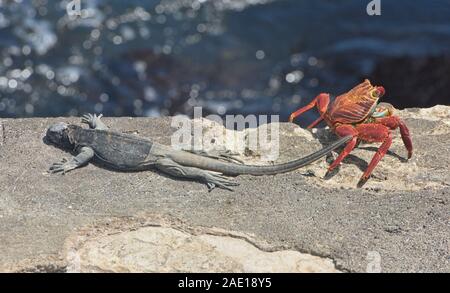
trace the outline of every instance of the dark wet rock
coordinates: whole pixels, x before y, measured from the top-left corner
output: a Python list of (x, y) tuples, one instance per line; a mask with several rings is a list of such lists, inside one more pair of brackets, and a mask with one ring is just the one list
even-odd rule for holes
[(387, 96), (383, 100), (392, 104), (401, 109), (411, 107), (429, 107), (440, 104), (443, 105), (450, 105), (450, 56), (432, 56), (428, 57), (421, 57), (417, 58), (409, 57), (401, 57), (384, 59), (378, 62), (372, 74), (372, 82), (376, 84), (382, 84), (386, 89)]

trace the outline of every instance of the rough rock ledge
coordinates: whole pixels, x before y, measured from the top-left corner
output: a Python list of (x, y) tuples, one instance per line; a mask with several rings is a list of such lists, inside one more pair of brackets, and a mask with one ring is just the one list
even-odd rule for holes
[[(154, 172), (124, 173), (102, 169), (92, 164), (63, 176), (49, 175), (46, 170), (52, 162), (69, 155), (42, 142), (47, 125), (62, 120), (78, 124), (79, 118), (0, 119), (0, 271), (295, 271), (309, 272), (338, 271), (365, 271), (376, 266), (384, 272), (450, 272), (450, 107), (438, 106), (428, 109), (409, 109), (399, 112), (409, 127), (413, 137), (414, 151), (412, 160), (405, 161), (406, 152), (397, 131), (391, 150), (375, 169), (373, 176), (363, 188), (356, 188), (356, 183), (373, 155), (376, 145), (360, 145), (332, 177), (324, 179), (328, 159), (324, 158), (309, 166), (287, 174), (260, 177), (242, 176), (234, 178), (242, 184), (233, 192), (218, 189), (211, 192), (203, 185), (195, 182), (175, 180)], [(335, 138), (325, 129), (307, 131), (294, 124), (280, 123), (280, 155), (276, 162), (286, 161), (313, 151)], [(171, 118), (105, 118), (105, 122), (116, 130), (153, 138), (161, 143), (170, 144), (170, 136), (176, 130), (170, 127)], [(266, 164), (261, 153), (244, 150), (238, 156), (247, 163)], [(211, 136), (224, 131), (221, 125), (203, 122), (203, 131)]]

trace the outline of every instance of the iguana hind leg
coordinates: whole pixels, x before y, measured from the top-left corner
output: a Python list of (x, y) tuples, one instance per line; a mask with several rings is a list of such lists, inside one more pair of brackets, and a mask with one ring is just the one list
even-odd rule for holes
[(103, 130), (107, 130), (108, 128), (101, 120), (101, 119), (103, 116), (103, 114), (98, 115), (94, 114), (93, 115), (89, 113), (82, 116), (81, 122), (84, 123), (88, 124), (91, 129)]
[(156, 160), (155, 167), (162, 171), (175, 177), (186, 178), (197, 180), (206, 183), (210, 191), (216, 187), (218, 187), (232, 191), (233, 189), (230, 187), (239, 185), (239, 183), (231, 181), (227, 177), (223, 176), (218, 173), (210, 171), (203, 170), (198, 168), (185, 166), (179, 164), (168, 158), (164, 158)]
[(234, 157), (234, 156), (238, 154), (233, 153), (229, 150), (212, 151), (200, 150), (195, 150), (185, 149), (185, 151), (196, 154), (202, 156), (224, 161), (232, 163), (244, 164), (245, 163), (241, 160)]
[(53, 163), (49, 170), (50, 173), (60, 173), (64, 174), (72, 170), (82, 166), (86, 164), (94, 157), (94, 150), (88, 147), (82, 147), (80, 150), (79, 154), (76, 156), (71, 158), (70, 160), (64, 159), (60, 162)]

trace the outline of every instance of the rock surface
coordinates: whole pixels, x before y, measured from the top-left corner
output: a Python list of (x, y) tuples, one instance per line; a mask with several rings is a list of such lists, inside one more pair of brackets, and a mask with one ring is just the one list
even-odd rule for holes
[(441, 56), (407, 57), (409, 56), (395, 57), (387, 57), (377, 62), (373, 72), (368, 75), (372, 77), (373, 84), (383, 84), (389, 95), (383, 99), (388, 102), (401, 109), (411, 107), (427, 107), (440, 104), (449, 105), (450, 101), (449, 95), (450, 87), (450, 55), (439, 55)]
[(284, 272), (337, 272), (332, 260), (306, 254), (291, 250), (275, 250), (265, 243), (260, 243), (247, 235), (216, 229), (199, 228), (195, 229), (165, 220), (161, 223), (149, 223), (148, 226), (131, 228), (129, 224), (120, 223), (121, 226), (112, 228), (111, 223), (107, 229), (92, 228), (81, 231), (66, 241), (67, 272), (214, 272), (240, 272), (244, 273), (259, 272), (275, 273)]
[[(42, 142), (46, 127), (55, 121), (79, 122), (79, 118), (17, 119), (0, 119), (0, 271), (135, 271), (158, 270), (150, 259), (154, 249), (163, 252), (166, 239), (193, 241), (198, 251), (206, 250), (216, 257), (196, 266), (199, 272), (206, 267), (214, 270), (257, 271), (255, 262), (263, 262), (262, 268), (271, 267), (275, 270), (316, 271), (364, 271), (373, 266), (373, 255), (379, 255), (379, 268), (384, 272), (450, 272), (450, 176), (450, 107), (437, 106), (429, 109), (409, 109), (399, 113), (410, 128), (415, 149), (412, 160), (404, 161), (406, 153), (397, 131), (391, 150), (375, 169), (373, 176), (363, 188), (355, 188), (358, 180), (374, 152), (376, 145), (360, 145), (331, 178), (324, 178), (327, 162), (324, 158), (311, 165), (290, 173), (273, 176), (239, 176), (234, 179), (241, 183), (234, 192), (218, 189), (210, 192), (200, 183), (176, 180), (155, 172), (124, 173), (107, 170), (92, 164), (63, 176), (50, 175), (45, 171), (51, 163), (70, 155)], [(317, 129), (311, 133), (293, 124), (280, 123), (280, 155), (276, 162), (286, 161), (316, 150), (335, 138), (325, 129)], [(113, 129), (152, 138), (168, 145), (173, 131), (169, 118), (106, 118), (105, 122)], [(235, 150), (245, 162), (255, 164), (271, 163), (263, 151)], [(171, 268), (161, 266), (159, 270), (187, 270), (189, 261), (182, 252), (192, 248), (184, 245), (169, 257), (178, 257)], [(203, 132), (219, 133), (223, 130), (216, 125), (207, 124)], [(244, 250), (253, 256), (248, 262), (236, 261)], [(225, 262), (219, 269), (211, 265), (218, 257)], [(285, 254), (291, 254), (290, 263), (281, 265)], [(239, 251), (231, 254), (237, 246)]]

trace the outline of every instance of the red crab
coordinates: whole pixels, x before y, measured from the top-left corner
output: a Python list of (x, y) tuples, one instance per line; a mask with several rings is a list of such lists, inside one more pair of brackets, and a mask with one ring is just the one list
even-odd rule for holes
[(411, 158), (413, 149), (410, 133), (405, 123), (398, 116), (392, 115), (395, 109), (391, 104), (385, 103), (378, 103), (379, 98), (383, 96), (386, 90), (381, 86), (372, 86), (369, 80), (366, 80), (352, 89), (348, 92), (337, 97), (330, 107), (329, 105), (330, 99), (329, 94), (323, 93), (319, 94), (312, 102), (291, 114), (289, 120), (291, 122), (298, 116), (316, 106), (320, 114), (318, 119), (307, 127), (311, 128), (318, 124), (321, 120), (325, 120), (331, 129), (339, 136), (353, 135), (353, 139), (348, 142), (344, 149), (329, 167), (329, 172), (336, 168), (342, 161), (355, 147), (359, 141), (370, 142), (368, 143), (381, 142), (381, 145), (369, 164), (358, 185), (360, 186), (366, 182), (375, 167), (391, 146), (392, 140), (391, 130), (399, 128), (403, 142), (408, 152), (408, 159)]

